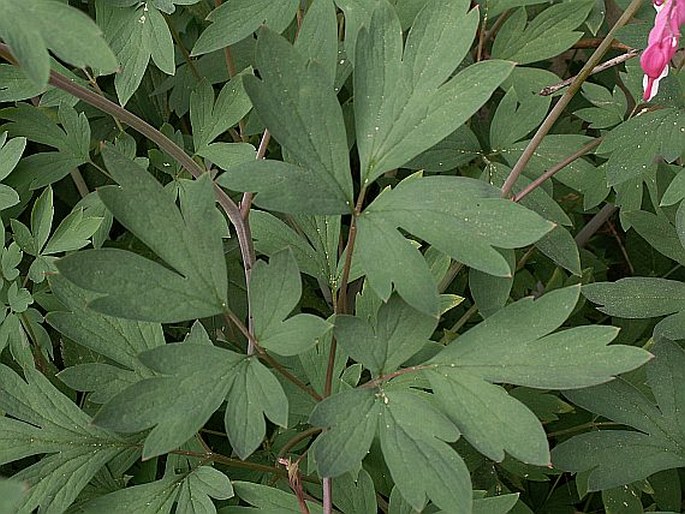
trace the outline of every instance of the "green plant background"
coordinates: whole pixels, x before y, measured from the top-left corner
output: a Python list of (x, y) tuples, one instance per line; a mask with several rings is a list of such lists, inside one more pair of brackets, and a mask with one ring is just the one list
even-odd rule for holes
[(0, 303), (0, 513), (333, 513), (355, 514), (468, 513), (681, 512), (685, 447), (685, 169), (685, 82), (679, 54), (656, 99), (643, 104), (639, 55), (655, 17), (650, 2), (619, 0), (27, 0), (0, 0)]

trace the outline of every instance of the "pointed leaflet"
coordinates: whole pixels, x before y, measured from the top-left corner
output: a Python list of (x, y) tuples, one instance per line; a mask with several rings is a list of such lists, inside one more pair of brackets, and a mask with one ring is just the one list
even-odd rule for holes
[(683, 428), (685, 422), (682, 406), (685, 401), (685, 351), (676, 344), (668, 341), (660, 341), (654, 348), (655, 359), (647, 365), (647, 379), (656, 403), (643, 394), (639, 389), (626, 381), (617, 380), (597, 387), (566, 393), (569, 399), (582, 407), (618, 423), (631, 427), (636, 430), (597, 430), (576, 436), (558, 445), (552, 452), (553, 463), (561, 469), (574, 472), (589, 471), (588, 484), (590, 492), (633, 483), (659, 471), (685, 466), (685, 436)]
[(201, 33), (192, 51), (193, 56), (201, 55), (230, 46), (246, 38), (261, 26), (266, 25), (276, 32), (281, 32), (286, 29), (295, 16), (299, 0), (232, 0), (224, 3), (210, 13), (207, 19), (213, 23)]
[(594, 4), (594, 0), (578, 0), (554, 5), (546, 8), (531, 21), (526, 23), (526, 9), (518, 9), (505, 22), (498, 33), (492, 48), (492, 57), (507, 59), (523, 64), (540, 61), (557, 55), (568, 49), (582, 37), (582, 31), (572, 31), (582, 24), (587, 17)]
[(230, 389), (236, 367), (242, 358), (239, 354), (212, 346), (204, 332), (205, 344), (190, 342), (167, 345), (142, 353), (138, 356), (144, 364), (161, 375), (136, 382), (106, 403), (95, 416), (94, 424), (123, 433), (134, 433), (154, 427), (146, 437), (143, 449), (143, 458), (149, 458), (166, 453), (179, 447), (194, 435), (220, 406)]
[(250, 281), (250, 310), (254, 323), (254, 335), (262, 347), (285, 356), (298, 355), (319, 342), (321, 337), (332, 327), (325, 320), (310, 314), (297, 314), (284, 321), (299, 301), (302, 291), (300, 273), (292, 252), (287, 249), (271, 256), (269, 264), (259, 260), (254, 266)]
[(103, 153), (108, 169), (120, 186), (105, 186), (97, 191), (103, 202), (119, 221), (163, 260), (169, 268), (131, 252), (115, 249), (90, 250), (78, 252), (58, 261), (57, 267), (64, 276), (81, 287), (102, 294), (88, 305), (93, 309), (114, 316), (147, 321), (172, 322), (211, 316), (222, 312), (226, 303), (227, 276), (221, 237), (223, 231), (215, 204), (211, 180), (206, 175), (188, 185), (181, 196), (181, 211), (175, 205), (174, 200), (148, 172), (113, 150), (105, 149)]
[(418, 511), (425, 505), (427, 497), (440, 507), (451, 511), (469, 513), (471, 508), (471, 486), (469, 472), (458, 454), (445, 443), (453, 442), (459, 437), (459, 433), (451, 422), (432, 405), (430, 396), (405, 390), (389, 391), (367, 388), (360, 388), (339, 393), (316, 405), (309, 422), (316, 426), (329, 427), (316, 441), (313, 448), (315, 461), (320, 475), (335, 477), (359, 468), (378, 429), (384, 458), (395, 482), (405, 498)]
[(217, 510), (210, 497), (223, 500), (234, 496), (229, 478), (221, 472), (209, 466), (202, 465), (178, 474), (169, 471), (160, 480), (124, 488), (87, 501), (73, 510), (73, 514), (97, 514), (105, 512), (109, 514), (170, 514), (173, 508), (176, 503), (175, 513), (216, 514)]
[(633, 319), (641, 319), (655, 317), (668, 316), (655, 326), (653, 334), (673, 340), (682, 339), (683, 327), (685, 327), (685, 284), (681, 282), (653, 277), (630, 277), (621, 279), (613, 283), (609, 282), (601, 282), (589, 284), (583, 287), (582, 291), (584, 296), (593, 303), (599, 304), (599, 310), (611, 316)]
[(338, 342), (351, 358), (361, 363), (376, 376), (393, 372), (404, 362), (422, 348), (428, 341), (437, 325), (437, 319), (414, 310), (397, 296), (392, 296), (388, 302), (380, 305), (380, 309), (374, 317), (373, 325), (360, 317), (341, 315), (335, 317), (335, 336)]
[(51, 275), (49, 279), (51, 290), (66, 307), (66, 311), (53, 311), (47, 314), (46, 320), (51, 326), (74, 342), (97, 353), (119, 365), (115, 366), (108, 363), (86, 363), (68, 368), (59, 373), (59, 378), (75, 390), (96, 392), (90, 399), (99, 403), (108, 400), (129, 384), (151, 376), (152, 372), (137, 359), (138, 353), (165, 345), (161, 325), (111, 317), (88, 309), (87, 305), (96, 295), (80, 288), (59, 275)]
[[(87, 15), (63, 2), (56, 0), (0, 0), (0, 36), (9, 46), (26, 74), (34, 84), (41, 87), (47, 84), (50, 71), (49, 48), (61, 60), (81, 68), (89, 66), (105, 73), (114, 72), (117, 66), (116, 58), (103, 39), (101, 30)], [(56, 19), (60, 21), (60, 29), (56, 30), (54, 24)]]
[(201, 155), (217, 137), (239, 122), (251, 110), (251, 102), (244, 89), (241, 74), (224, 85), (215, 101), (213, 88), (207, 80), (203, 80), (190, 95), (190, 115), (195, 152)]
[(248, 163), (230, 170), (220, 176), (218, 181), (222, 186), (239, 191), (256, 191), (255, 203), (263, 207), (286, 212), (317, 214), (348, 214), (352, 208), (352, 185), (345, 128), (340, 105), (323, 69), (318, 63), (309, 61), (283, 38), (267, 29), (262, 29), (257, 46), (257, 65), (262, 81), (253, 76), (244, 77), (245, 87), (260, 118), (285, 150), (292, 163), (264, 160)]
[[(428, 282), (418, 279), (430, 274), (423, 259), (395, 229), (399, 227), (424, 240), (456, 260), (487, 273), (499, 276), (507, 276), (512, 273), (505, 258), (494, 248), (518, 248), (535, 242), (555, 226), (533, 212), (510, 201), (501, 199), (499, 190), (485, 182), (463, 177), (441, 176), (422, 177), (413, 175), (391, 190), (386, 190), (370, 205), (366, 208), (358, 219), (357, 255), (373, 289), (384, 301), (389, 297), (391, 282), (395, 283), (397, 290), (404, 300), (415, 308), (428, 314), (437, 314), (437, 292), (431, 278)], [(383, 255), (395, 255), (392, 262), (379, 258)]]
[[(616, 328), (603, 326), (583, 326), (551, 334), (570, 315), (578, 300), (579, 287), (571, 287), (551, 292), (534, 302), (528, 297), (500, 310), (460, 337), (428, 362), (437, 368), (426, 372), (437, 397), (448, 415), (473, 446), (493, 460), (502, 460), (505, 451), (525, 462), (543, 465), (550, 463), (545, 434), (540, 424), (526, 408), (511, 399), (504, 390), (488, 383), (508, 383), (544, 389), (566, 389), (583, 387), (609, 381), (617, 374), (637, 368), (650, 358), (650, 354), (640, 348), (618, 345), (606, 346), (617, 334)], [(527, 427), (519, 432), (511, 427)], [(512, 424), (510, 416), (518, 421)]]
[(11, 121), (7, 126), (10, 134), (24, 136), (29, 140), (57, 148), (57, 152), (44, 152), (34, 153), (21, 160), (19, 166), (31, 171), (30, 189), (38, 189), (64, 178), (75, 168), (89, 161), (90, 138), (91, 134), (89, 123), (85, 113), (79, 113), (67, 104), (60, 104), (57, 119), (61, 128), (53, 117), (49, 116), (49, 112), (24, 104), (18, 104), (17, 108), (4, 109), (0, 116)]
[(338, 49), (338, 24), (334, 0), (314, 0), (307, 11), (293, 47), (309, 59), (319, 63), (329, 83), (329, 87), (333, 87), (336, 76)]
[[(233, 483), (237, 497), (254, 507), (247, 510), (250, 512), (272, 514), (301, 514), (302, 511), (299, 506), (297, 497), (293, 494), (282, 490), (251, 482), (237, 481)], [(323, 511), (319, 504), (312, 501), (306, 504), (312, 514), (321, 514)], [(245, 512), (245, 507), (226, 507), (221, 512), (227, 514), (236, 514)]]
[(469, 2), (465, 0), (430, 0), (416, 17), (403, 52), (400, 22), (394, 9), (386, 0), (381, 0), (374, 9), (368, 29), (362, 28), (356, 40), (354, 80), (356, 137), (360, 156), (362, 181), (365, 185), (387, 171), (402, 166), (452, 133), (478, 110), (513, 69), (513, 63), (490, 60), (470, 66), (448, 81), (450, 76), (466, 54), (474, 37), (478, 22), (477, 10), (467, 13)]
[(101, 468), (123, 451), (133, 446), (110, 432), (93, 426), (89, 417), (59, 391), (40, 373), (32, 369), (25, 369), (26, 382), (8, 367), (0, 364), (0, 409), (11, 417), (0, 417), (0, 465), (31, 456), (45, 454), (43, 458), (16, 474), (14, 478), (27, 484), (29, 488), (22, 500), (18, 514), (28, 514), (38, 508), (45, 512), (64, 512)]
[(114, 84), (121, 105), (125, 105), (141, 84), (151, 59), (160, 70), (169, 75), (173, 75), (175, 71), (174, 46), (172, 35), (162, 12), (152, 3), (127, 2), (128, 6), (118, 6), (109, 0), (96, 0), (97, 24), (102, 27), (107, 41), (116, 55), (120, 67), (115, 77)]
[(228, 395), (224, 421), (229, 440), (234, 450), (239, 457), (245, 459), (262, 444), (266, 432), (265, 415), (271, 422), (285, 428), (288, 420), (288, 400), (279, 382), (269, 370), (254, 357), (243, 360), (235, 371)]

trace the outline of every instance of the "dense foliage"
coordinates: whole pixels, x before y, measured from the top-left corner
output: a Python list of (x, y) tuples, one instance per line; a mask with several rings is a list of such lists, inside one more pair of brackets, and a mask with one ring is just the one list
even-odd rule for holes
[(685, 19), (685, 0), (656, 0), (631, 0), (0, 0), (0, 283), (0, 513), (89, 513), (466, 513), (681, 512), (685, 440), (685, 77), (678, 30)]

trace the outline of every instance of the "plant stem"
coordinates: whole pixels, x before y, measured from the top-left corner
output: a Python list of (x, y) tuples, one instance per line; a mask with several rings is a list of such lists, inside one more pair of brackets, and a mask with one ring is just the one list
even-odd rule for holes
[(308, 429), (298, 433), (288, 441), (285, 444), (280, 450), (278, 454), (279, 458), (284, 456), (287, 452), (300, 442), (312, 436), (317, 434), (323, 430), (317, 427), (312, 427)]
[(173, 24), (169, 15), (165, 15), (165, 20), (174, 41), (179, 49), (193, 76), (197, 82), (201, 82), (203, 78), (199, 72), (185, 45), (182, 43), (180, 35)]
[(294, 375), (288, 371), (285, 367), (270, 355), (269, 355), (265, 349), (261, 347), (253, 335), (239, 318), (229, 309), (225, 307), (224, 315), (228, 320), (234, 324), (253, 346), (258, 357), (270, 365), (286, 379), (305, 392), (317, 401), (323, 400), (322, 398), (314, 389), (307, 385)]
[(596, 213), (593, 217), (578, 233), (574, 239), (579, 247), (583, 247), (588, 243), (591, 238), (617, 210), (617, 206), (612, 204), (605, 204), (601, 210)]
[[(134, 114), (106, 98), (87, 89), (55, 71), (51, 69), (49, 83), (54, 86), (71, 94), (86, 103), (112, 116), (138, 132), (154, 143), (173, 158), (196, 179), (207, 171), (203, 167), (192, 159), (183, 149), (162, 133)], [(214, 187), (217, 201), (235, 228), (243, 262), (246, 284), (249, 284), (249, 279), (255, 259), (254, 249), (249, 225), (243, 218), (238, 207), (233, 201), (216, 183)], [(7, 45), (0, 43), (0, 55), (12, 62), (14, 59)]]
[[(256, 160), (264, 159), (268, 145), (272, 136), (268, 130), (269, 129), (265, 129), (260, 140), (256, 156)], [(248, 219), (252, 201), (254, 197), (254, 193), (250, 192), (245, 192), (240, 203), (241, 214), (244, 219)]]
[[(287, 479), (288, 475), (285, 469), (259, 464), (232, 458), (212, 451), (205, 453), (179, 449), (168, 452), (172, 454), (188, 456), (220, 463), (230, 467), (259, 471), (280, 476)], [(314, 483), (319, 483), (314, 479), (303, 476), (303, 480)]]
[(379, 377), (363, 384), (359, 388), (369, 388), (376, 387), (380, 385), (385, 382), (402, 375), (414, 373), (430, 369), (434, 369), (438, 367), (438, 365), (432, 364), (425, 365), (420, 365), (403, 368), (391, 373)]
[(75, 185), (81, 197), (83, 198), (89, 194), (89, 190), (85, 181), (79, 169), (75, 168), (71, 170), (70, 174)]
[[(640, 51), (636, 49), (629, 49), (628, 52), (607, 61), (595, 67), (591, 70), (590, 75), (595, 74), (622, 63), (638, 55)], [(573, 82), (577, 77), (577, 75), (556, 84), (544, 88), (537, 94), (541, 96), (549, 96), (573, 83)]]
[(541, 175), (513, 197), (513, 202), (519, 202), (529, 194), (539, 187), (547, 180), (573, 162), (601, 144), (603, 138), (601, 137), (595, 139), (547, 170)]
[(502, 188), (501, 196), (505, 198), (509, 197), (515, 183), (532, 157), (544, 138), (549, 132), (571, 100), (576, 93), (606, 52), (610, 48), (617, 31), (628, 22), (641, 6), (643, 0), (633, 0), (617, 21), (599, 46), (591, 56), (565, 92), (549, 113), (530, 141), (508, 176)]

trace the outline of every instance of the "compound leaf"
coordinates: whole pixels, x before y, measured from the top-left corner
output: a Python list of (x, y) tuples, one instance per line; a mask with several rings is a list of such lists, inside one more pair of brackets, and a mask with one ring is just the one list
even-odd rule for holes
[(88, 305), (94, 309), (110, 315), (145, 321), (173, 322), (210, 316), (223, 312), (227, 301), (227, 284), (226, 267), (221, 238), (223, 232), (211, 182), (208, 176), (188, 184), (181, 196), (181, 210), (177, 207), (172, 196), (145, 170), (115, 151), (106, 149), (103, 153), (109, 170), (121, 186), (106, 186), (97, 191), (103, 202), (119, 221), (162, 259), (167, 266), (127, 251), (109, 248), (77, 252), (58, 261), (56, 266), (65, 277), (84, 288), (101, 294)]
[(618, 380), (595, 387), (564, 393), (572, 402), (584, 408), (616, 422), (631, 427), (636, 430), (597, 430), (576, 436), (558, 445), (552, 452), (553, 463), (563, 470), (575, 472), (588, 471), (588, 486), (590, 491), (603, 490), (632, 483), (660, 471), (685, 466), (685, 436), (682, 429), (684, 421), (682, 407), (685, 397), (685, 351), (676, 344), (669, 341), (660, 341), (653, 349), (656, 358), (646, 366), (647, 380), (655, 401), (648, 398), (636, 387), (624, 380)]
[(17, 513), (28, 514), (38, 508), (45, 512), (64, 512), (102, 467), (132, 445), (110, 432), (92, 425), (90, 417), (60, 392), (39, 372), (33, 369), (24, 369), (26, 381), (5, 365), (0, 365), (0, 408), (7, 416), (0, 418), (0, 465), (35, 455), (49, 454), (12, 477), (28, 485), (28, 490), (23, 496)]
[[(58, 58), (81, 68), (90, 66), (104, 73), (110, 73), (116, 70), (117, 64), (116, 58), (103, 39), (101, 29), (85, 14), (63, 2), (56, 0), (27, 0), (19, 2), (12, 0), (0, 0), (0, 12), (4, 13), (0, 20), (0, 38), (7, 42), (22, 68), (34, 85), (41, 88), (47, 85), (50, 71), (49, 48)], [(59, 29), (55, 28), (55, 21), (59, 20)]]
[[(430, 274), (428, 267), (416, 250), (395, 230), (399, 227), (422, 239), (459, 262), (493, 275), (510, 276), (512, 272), (505, 258), (495, 248), (517, 248), (536, 242), (555, 226), (533, 212), (508, 200), (501, 199), (499, 190), (487, 183), (464, 177), (439, 176), (421, 177), (413, 175), (391, 190), (386, 190), (358, 217), (358, 257), (372, 288), (384, 300), (388, 299), (393, 281), (400, 295), (413, 307), (428, 314), (437, 314), (437, 292), (432, 278), (428, 282), (418, 279)], [(386, 259), (379, 260), (379, 255), (395, 255), (392, 264)]]
[(255, 337), (264, 348), (285, 356), (297, 355), (317, 344), (323, 336), (332, 326), (324, 320), (311, 314), (297, 314), (284, 321), (299, 301), (302, 291), (300, 273), (292, 252), (288, 249), (271, 255), (269, 264), (259, 260), (253, 268), (250, 284), (250, 304), (254, 325)]

